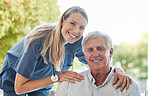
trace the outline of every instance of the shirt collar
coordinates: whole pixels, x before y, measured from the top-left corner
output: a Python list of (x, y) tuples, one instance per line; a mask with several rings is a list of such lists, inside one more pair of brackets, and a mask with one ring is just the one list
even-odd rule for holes
[[(112, 67), (111, 66), (111, 70), (103, 84), (100, 86), (103, 86), (109, 82), (113, 76), (114, 75), (114, 71)], [(88, 73), (88, 77), (90, 82), (93, 84), (95, 83), (95, 80), (91, 73), (91, 70), (89, 70)]]
[(89, 81), (94, 84), (95, 82), (95, 80), (91, 73), (91, 70), (89, 68), (88, 75)]

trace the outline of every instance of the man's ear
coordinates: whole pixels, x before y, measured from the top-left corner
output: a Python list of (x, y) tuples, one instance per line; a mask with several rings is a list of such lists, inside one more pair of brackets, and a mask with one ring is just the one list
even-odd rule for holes
[(113, 55), (113, 48), (111, 48), (110, 51), (110, 59)]

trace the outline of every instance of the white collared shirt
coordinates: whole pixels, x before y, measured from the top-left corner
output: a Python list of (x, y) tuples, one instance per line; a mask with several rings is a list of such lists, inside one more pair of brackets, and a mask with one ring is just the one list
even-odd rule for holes
[(114, 79), (114, 75), (113, 68), (107, 77), (105, 81), (102, 85), (98, 86), (95, 85), (95, 80), (91, 74), (90, 70), (85, 71), (81, 73), (80, 74), (84, 76), (84, 80), (80, 82), (77, 82), (74, 84), (66, 82), (59, 83), (58, 87), (56, 91), (55, 96), (140, 96), (140, 92), (137, 85), (133, 80), (133, 82), (130, 86), (128, 90), (124, 89), (121, 93), (120, 88), (116, 89), (115, 90), (116, 85), (112, 85)]

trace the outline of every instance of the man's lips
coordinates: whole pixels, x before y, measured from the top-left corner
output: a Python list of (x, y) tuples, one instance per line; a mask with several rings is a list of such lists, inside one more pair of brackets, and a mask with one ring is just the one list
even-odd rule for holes
[(97, 59), (93, 60), (92, 58), (91, 62), (97, 63), (101, 61), (103, 60), (101, 59)]

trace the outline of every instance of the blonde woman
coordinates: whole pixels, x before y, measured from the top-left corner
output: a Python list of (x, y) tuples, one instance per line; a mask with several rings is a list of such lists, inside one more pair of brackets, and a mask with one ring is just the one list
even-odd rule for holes
[[(52, 24), (42, 25), (35, 27), (32, 31), (13, 47), (7, 52), (1, 71), (0, 84), (0, 86), (3, 91), (4, 96), (27, 96), (25, 95), (32, 96), (50, 96), (50, 90), (55, 82), (58, 82), (67, 81), (71, 83), (75, 83), (75, 81), (81, 82), (84, 79), (83, 76), (75, 72), (69, 71), (67, 71), (72, 65), (73, 60), (75, 56), (82, 62), (86, 64), (87, 62), (85, 61), (81, 46), (82, 35), (86, 26), (88, 22), (88, 18), (86, 13), (85, 10), (77, 6), (74, 6), (65, 11), (61, 17), (58, 24), (56, 25)], [(119, 78), (118, 88), (121, 84), (124, 88), (125, 84), (129, 84), (125, 82), (130, 77), (126, 76), (126, 74), (122, 75), (125, 71), (117, 72), (121, 70), (122, 69), (118, 69), (116, 70), (117, 78), (115, 78), (115, 84)]]

